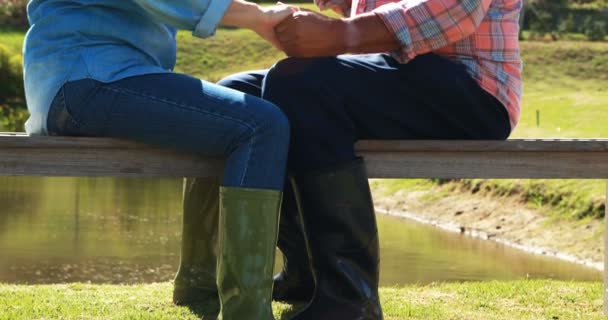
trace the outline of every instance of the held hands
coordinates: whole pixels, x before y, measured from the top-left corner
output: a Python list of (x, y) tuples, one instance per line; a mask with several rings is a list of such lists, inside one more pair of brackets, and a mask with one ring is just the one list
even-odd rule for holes
[(317, 13), (309, 11), (297, 11), (286, 18), (275, 26), (276, 37), (280, 43), (280, 47), (288, 56), (305, 57), (310, 57), (329, 56), (341, 54), (347, 51), (347, 32), (348, 24), (343, 20), (333, 19)]
[[(286, 5), (280, 2), (273, 6), (263, 7), (245, 0), (233, 0), (219, 23), (223, 25), (251, 29), (279, 49), (291, 56), (309, 57), (320, 56), (330, 56), (345, 53), (348, 48), (347, 44), (352, 46), (358, 32), (353, 32), (352, 24), (349, 19), (333, 19), (320, 14), (309, 11), (300, 11), (297, 7)], [(315, 0), (322, 8), (331, 7), (335, 1), (350, 1), (348, 0)]]
[[(252, 29), (263, 38), (290, 56), (305, 57), (331, 56), (346, 53), (349, 34), (347, 32), (349, 27), (347, 20), (330, 18), (321, 14), (291, 6), (278, 2), (275, 6), (259, 7), (261, 11), (259, 18)], [(329, 8), (348, 0), (315, 0), (319, 8)]]
[[(359, 14), (354, 17), (337, 19), (331, 18), (318, 13), (302, 10), (297, 10), (292, 13), (286, 13), (287, 9), (281, 7), (278, 13), (274, 15), (275, 19), (267, 25), (274, 25), (274, 33), (266, 29), (265, 38), (269, 39), (280, 49), (290, 56), (301, 57), (311, 57), (334, 56), (346, 53), (376, 53), (394, 51), (402, 47), (396, 36), (374, 12)], [(316, 0), (322, 6), (329, 7), (332, 0)], [(348, 0), (335, 0), (339, 1), (350, 1)]]
[(276, 25), (291, 15), (297, 12), (299, 8), (291, 6), (278, 2), (277, 4), (272, 6), (266, 7), (262, 7), (262, 17), (259, 23), (254, 30), (257, 33), (263, 38), (268, 41), (280, 50), (284, 50), (283, 49), (276, 36), (274, 29)]

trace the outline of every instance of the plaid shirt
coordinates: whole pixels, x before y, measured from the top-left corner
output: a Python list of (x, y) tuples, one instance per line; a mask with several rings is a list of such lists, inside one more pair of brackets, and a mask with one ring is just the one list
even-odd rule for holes
[(481, 87), (499, 100), (507, 109), (512, 129), (516, 127), (520, 114), (520, 104), (522, 92), (521, 71), (521, 62), (518, 43), (519, 15), (523, 0), (405, 0), (398, 2), (391, 0), (352, 0), (351, 16), (372, 11), (379, 16), (401, 44), (401, 49), (392, 55), (404, 64), (418, 55), (433, 52), (465, 65), (468, 71)]

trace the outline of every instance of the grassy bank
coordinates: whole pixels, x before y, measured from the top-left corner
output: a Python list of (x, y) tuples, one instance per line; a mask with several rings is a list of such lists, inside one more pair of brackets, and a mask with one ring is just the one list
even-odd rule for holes
[[(608, 43), (574, 42), (563, 41), (557, 42), (525, 42), (521, 43), (524, 63), (524, 92), (521, 121), (512, 135), (513, 138), (589, 138), (608, 137), (608, 128), (603, 121), (608, 117)], [(462, 180), (450, 182), (447, 186), (451, 191), (491, 194), (499, 197), (504, 196), (516, 197), (531, 207), (553, 217), (578, 220), (591, 218), (596, 219), (604, 216), (604, 202), (605, 182), (601, 180), (523, 180)], [(390, 181), (393, 190), (409, 186), (412, 182)]]
[[(524, 281), (509, 282), (456, 283), (381, 289), (381, 297), (386, 319), (419, 319), (430, 320), (463, 319), (523, 319), (603, 319), (601, 315), (601, 283), (578, 283), (547, 281)], [(213, 308), (206, 306), (192, 310), (188, 308), (174, 306), (170, 301), (171, 283), (160, 284), (128, 285), (96, 285), (78, 284), (56, 285), (0, 285), (0, 319), (198, 319), (199, 315), (206, 319), (214, 319)], [(286, 319), (292, 309), (291, 305), (275, 304), (274, 309), (278, 319)]]

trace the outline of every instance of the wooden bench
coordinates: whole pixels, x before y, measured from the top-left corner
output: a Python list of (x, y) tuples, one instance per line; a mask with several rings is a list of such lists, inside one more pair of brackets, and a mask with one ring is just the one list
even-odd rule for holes
[[(608, 140), (586, 139), (567, 140), (519, 140), (497, 141), (360, 141), (356, 147), (358, 154), (365, 158), (370, 178), (519, 178), (608, 179)], [(222, 160), (185, 154), (131, 142), (101, 138), (45, 137), (30, 137), (25, 134), (0, 134), (0, 175), (17, 176), (104, 176), (127, 177), (194, 177), (215, 176), (222, 172)], [(608, 313), (608, 255), (605, 249), (604, 288), (604, 314)], [(608, 248), (608, 236), (603, 244)]]

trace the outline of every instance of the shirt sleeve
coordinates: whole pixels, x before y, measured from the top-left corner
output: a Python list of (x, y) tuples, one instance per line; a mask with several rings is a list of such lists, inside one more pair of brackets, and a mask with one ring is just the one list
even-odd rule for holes
[(232, 1), (233, 0), (188, 0), (184, 1), (166, 0), (133, 0), (137, 3), (146, 11), (163, 23), (170, 25), (177, 28), (192, 31), (194, 36), (204, 38), (214, 35), (216, 29)]
[(402, 54), (406, 59), (411, 60), (416, 56), (436, 50), (463, 39), (474, 33), (488, 12), (492, 0), (404, 0), (404, 1), (382, 5), (373, 11), (378, 15), (400, 43)]

